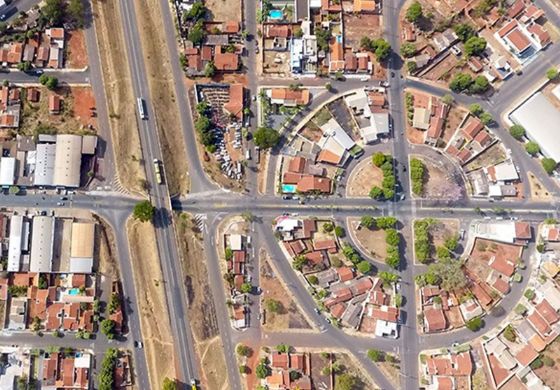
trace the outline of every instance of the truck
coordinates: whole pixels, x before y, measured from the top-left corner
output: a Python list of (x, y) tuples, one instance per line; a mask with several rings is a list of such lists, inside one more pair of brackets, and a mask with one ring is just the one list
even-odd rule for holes
[(154, 159), (153, 161), (154, 165), (154, 170), (157, 184), (161, 184), (162, 182), (162, 178), (161, 174), (160, 163), (158, 159)]
[(137, 98), (137, 103), (139, 115), (142, 120), (146, 120), (147, 118), (146, 110), (145, 109), (144, 100), (141, 98)]

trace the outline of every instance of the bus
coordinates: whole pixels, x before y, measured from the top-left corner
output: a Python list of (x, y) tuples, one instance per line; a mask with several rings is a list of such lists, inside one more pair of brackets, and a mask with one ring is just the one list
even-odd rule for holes
[(159, 160), (158, 159), (154, 159), (153, 161), (154, 165), (154, 170), (157, 184), (162, 184), (162, 178)]
[(137, 102), (139, 114), (142, 120), (148, 119), (147, 118), (146, 112), (145, 108), (144, 101), (142, 98), (137, 98)]

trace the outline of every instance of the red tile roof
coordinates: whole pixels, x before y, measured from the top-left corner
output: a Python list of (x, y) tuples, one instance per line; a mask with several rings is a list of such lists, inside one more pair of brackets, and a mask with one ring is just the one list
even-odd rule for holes
[(506, 276), (511, 277), (515, 271), (515, 267), (514, 263), (501, 257), (492, 257), (489, 262), (490, 267)]
[(424, 319), (426, 326), (426, 332), (434, 332), (444, 330), (447, 326), (447, 322), (444, 314), (441, 309), (432, 308), (424, 309)]
[(289, 357), (287, 353), (282, 353), (275, 351), (271, 353), (271, 367), (275, 368), (288, 369), (289, 367)]
[(334, 248), (336, 249), (337, 247), (336, 241), (331, 239), (326, 239), (328, 240), (315, 241), (313, 242), (313, 246), (314, 250), (326, 250)]
[(297, 191), (304, 193), (315, 191), (322, 193), (331, 193), (331, 180), (328, 178), (318, 177), (310, 175), (304, 175), (301, 179), (297, 184)]
[(516, 237), (514, 238), (519, 239), (530, 240), (532, 237), (530, 225), (528, 222), (515, 222), (515, 231)]
[(539, 355), (537, 351), (529, 344), (526, 344), (515, 356), (516, 360), (524, 367), (530, 364)]
[(339, 276), (339, 280), (342, 282), (348, 281), (354, 278), (354, 273), (350, 267), (348, 267), (344, 266), (337, 269), (337, 272)]
[(244, 91), (243, 85), (238, 83), (234, 84), (231, 84), (229, 88), (229, 98), (228, 102), (223, 105), (224, 109), (230, 114), (236, 117), (240, 120), (242, 119), (243, 115)]
[(298, 173), (302, 174), (304, 171), (306, 163), (306, 160), (302, 157), (297, 156), (291, 159), (288, 165), (288, 171), (291, 172)]
[(518, 29), (515, 29), (509, 33), (506, 37), (517, 50), (519, 52), (521, 52), (527, 49), (531, 44), (531, 43), (527, 37)]
[(484, 127), (483, 123), (477, 118), (471, 116), (466, 123), (462, 129), (467, 139), (472, 140)]
[(560, 317), (556, 311), (546, 299), (543, 299), (535, 308), (539, 313), (544, 320), (550, 325), (554, 324), (560, 320)]
[(539, 334), (544, 337), (545, 336), (551, 331), (551, 329), (547, 322), (544, 319), (539, 313), (536, 309), (532, 314), (527, 317), (527, 319)]

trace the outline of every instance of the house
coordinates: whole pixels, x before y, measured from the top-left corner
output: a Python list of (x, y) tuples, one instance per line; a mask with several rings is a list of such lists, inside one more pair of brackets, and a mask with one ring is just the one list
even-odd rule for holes
[(443, 312), (443, 310), (432, 307), (424, 310), (424, 323), (425, 331), (428, 333), (436, 332), (444, 330), (447, 328), (447, 321)]
[(64, 44), (65, 32), (64, 28), (60, 28), (58, 27), (56, 28), (49, 28), (45, 30), (45, 34), (49, 37), (51, 45), (55, 45), (60, 49), (64, 49)]
[(216, 46), (214, 50), (214, 63), (216, 70), (221, 71), (234, 71), (238, 70), (239, 66), (239, 55), (235, 53), (230, 53), (223, 50), (222, 46)]
[(61, 99), (59, 95), (54, 94), (50, 94), (48, 99), (48, 103), (49, 113), (57, 115), (60, 114), (61, 110)]
[(289, 107), (293, 107), (303, 105), (307, 105), (310, 100), (310, 96), (309, 89), (301, 89), (293, 90), (289, 88), (272, 88), (266, 91), (271, 101), (271, 104), (278, 104), (283, 105)]
[(429, 110), (425, 108), (416, 107), (414, 108), (413, 117), (413, 124), (412, 126), (418, 129), (425, 130), (429, 128), (430, 124), (430, 120), (431, 114), (430, 110)]
[(243, 119), (244, 97), (244, 88), (242, 84), (236, 83), (234, 84), (230, 84), (229, 89), (229, 98), (228, 102), (223, 105), (223, 109), (231, 116), (236, 118), (237, 120), (242, 121)]

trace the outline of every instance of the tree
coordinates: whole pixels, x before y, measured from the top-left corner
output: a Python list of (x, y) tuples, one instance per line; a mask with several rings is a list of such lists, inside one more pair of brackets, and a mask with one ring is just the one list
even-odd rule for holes
[(506, 327), (503, 332), (503, 335), (505, 339), (511, 342), (515, 342), (517, 336), (511, 324), (507, 326)]
[(479, 330), (484, 326), (484, 322), (482, 318), (478, 317), (476, 317), (466, 322), (466, 324), (465, 324), (468, 329), (474, 332), (478, 331)]
[(251, 292), (253, 288), (253, 286), (249, 283), (243, 283), (240, 287), (240, 292), (246, 294)]
[(265, 361), (261, 361), (257, 366), (255, 370), (255, 371), (257, 378), (262, 379), (263, 379), (270, 375), (270, 370), (268, 366), (266, 365)]
[(313, 285), (317, 285), (319, 282), (319, 280), (317, 276), (315, 275), (311, 275), (307, 277), (307, 280)]
[(410, 5), (406, 12), (405, 16), (406, 20), (412, 23), (415, 23), (419, 21), (423, 16), (423, 10), (421, 4), (417, 1), (416, 1)]
[(201, 19), (202, 19), (206, 16), (207, 10), (203, 2), (194, 2), (194, 3), (191, 9), (185, 15), (185, 19), (189, 21), (193, 21), (197, 22)]
[(380, 60), (380, 62), (384, 60), (390, 55), (391, 51), (391, 47), (388, 41), (387, 41), (383, 39), (377, 39), (376, 42), (376, 47), (374, 51), (376, 57), (379, 62)]
[(230, 247), (226, 247), (225, 250), (225, 260), (228, 261), (232, 259), (233, 257), (233, 251)]
[(416, 46), (412, 43), (407, 42), (402, 45), (400, 51), (401, 55), (406, 58), (409, 58), (414, 56), (417, 50), (416, 51)]
[(517, 140), (522, 140), (526, 133), (526, 132), (523, 126), (515, 124), (516, 125), (511, 126), (509, 130), (511, 136)]
[(469, 88), (469, 91), (474, 94), (480, 94), (485, 92), (489, 89), (490, 85), (488, 80), (485, 76), (481, 75), (478, 75), (474, 80), (474, 81)]
[(277, 314), (281, 312), (283, 308), (282, 303), (276, 300), (270, 298), (266, 300), (265, 305), (266, 309), (271, 312)]
[(337, 375), (335, 378), (335, 390), (354, 390), (356, 387), (358, 382), (356, 377), (348, 373), (342, 373), (344, 374)]
[(339, 238), (344, 238), (346, 235), (345, 230), (344, 228), (340, 226), (336, 226), (334, 230), (335, 236)]
[(385, 357), (385, 353), (382, 351), (375, 349), (369, 349), (367, 352), (367, 354), (368, 358), (374, 362), (379, 362), (384, 361)]
[(537, 155), (540, 151), (540, 147), (537, 143), (533, 141), (529, 141), (525, 146), (525, 150), (532, 156), (533, 156)]
[(386, 264), (393, 268), (393, 269), (397, 269), (399, 267), (400, 261), (400, 257), (398, 249), (398, 247), (392, 246), (393, 247), (388, 247), (387, 252), (387, 256), (385, 260)]
[(81, 28), (84, 26), (85, 16), (85, 10), (83, 4), (81, 0), (70, 0), (67, 9), (68, 16), (73, 20), (75, 25)]
[(331, 222), (325, 222), (322, 227), (322, 231), (325, 233), (329, 233), (333, 232), (333, 231), (335, 227), (333, 223)]
[(320, 49), (321, 50), (325, 52), (329, 52), (329, 43), (332, 37), (330, 29), (318, 28), (316, 30), (315, 28), (315, 33), (317, 41), (317, 44)]
[(554, 68), (554, 67), (547, 70), (546, 75), (547, 78), (552, 81), (556, 81), (559, 77), (560, 74), (558, 70), (558, 69)]
[(384, 153), (380, 152), (376, 152), (372, 157), (372, 162), (375, 166), (380, 167), (386, 162), (387, 158), (387, 157)]
[(370, 263), (364, 260), (358, 263), (357, 266), (358, 271), (363, 274), (368, 274), (372, 271), (372, 267)]
[(397, 293), (394, 297), (395, 297), (395, 306), (397, 307), (401, 307), (403, 302), (403, 297), (402, 295)]
[[(188, 34), (187, 39), (193, 43), (194, 46), (199, 45), (203, 42), (205, 35), (205, 33), (202, 22), (198, 22), (189, 30)], [(197, 4), (199, 3), (194, 3)]]
[(553, 367), (555, 364), (555, 363), (554, 359), (553, 359), (547, 355), (545, 355), (542, 357), (542, 361), (545, 366), (549, 367)]
[(555, 160), (551, 158), (543, 158), (541, 161), (541, 163), (544, 169), (548, 174), (552, 174), (556, 168), (557, 164)]
[(383, 198), (384, 194), (383, 193), (383, 189), (377, 186), (373, 186), (375, 187), (372, 187), (369, 193), (369, 195), (371, 198), (379, 200)]
[(459, 289), (464, 288), (467, 283), (467, 279), (462, 268), (462, 262), (458, 260), (454, 260), (449, 258), (442, 258), (437, 262), (429, 265), (428, 270), (431, 273), (438, 276), (441, 280), (440, 286), (446, 290)]
[(167, 377), (165, 377), (163, 382), (163, 386), (162, 389), (165, 390), (175, 390), (177, 389), (176, 382), (174, 379), (171, 379)]
[(362, 216), (360, 220), (360, 225), (368, 229), (372, 229), (375, 225), (375, 218), (371, 216), (365, 215), (366, 216)]
[(450, 81), (449, 88), (453, 91), (459, 93), (468, 90), (473, 81), (471, 76), (469, 74), (458, 72), (460, 73), (455, 74), (454, 78)]
[(44, 5), (40, 10), (42, 17), (48, 22), (46, 23), (52, 26), (55, 25), (61, 25), (63, 21), (65, 6), (64, 0), (46, 0)]
[(400, 243), (400, 238), (398, 233), (396, 229), (386, 229), (386, 243), (391, 246), (396, 246)]
[(239, 368), (239, 373), (242, 374), (248, 374), (249, 372), (249, 367), (245, 365), (240, 365)]
[(475, 36), (475, 31), (473, 27), (469, 24), (465, 23), (461, 23), (454, 26), (453, 25), (453, 29), (461, 41), (465, 42), (470, 38), (474, 36)]
[(237, 354), (241, 356), (248, 357), (251, 355), (252, 351), (253, 350), (249, 347), (243, 344), (239, 344), (236, 349)]
[(133, 213), (133, 217), (138, 220), (142, 222), (146, 222), (151, 221), (154, 216), (155, 212), (155, 208), (149, 200), (145, 200), (138, 203), (134, 206)]
[(332, 84), (329, 82), (325, 83), (325, 86), (324, 86), (327, 91), (330, 92), (333, 90)]
[(205, 77), (209, 77), (210, 78), (214, 76), (216, 71), (216, 69), (215, 65), (213, 61), (209, 61), (205, 66), (204, 71)]
[(465, 53), (469, 56), (474, 56), (479, 55), (485, 50), (487, 43), (485, 39), (481, 37), (472, 36), (465, 42), (464, 47)]
[(120, 302), (119, 295), (115, 293), (112, 293), (111, 296), (108, 306), (108, 310), (109, 314), (111, 314), (115, 313), (120, 306)]
[(284, 343), (283, 343), (276, 345), (276, 350), (281, 353), (289, 353), (290, 349), (290, 346)]
[(113, 320), (109, 319), (104, 319), (100, 324), (101, 332), (105, 335), (106, 335), (108, 339), (113, 339), (114, 337), (114, 333), (115, 323)]
[(451, 105), (454, 103), (454, 97), (450, 94), (445, 94), (441, 99), (441, 100), (444, 104)]
[(109, 348), (106, 352), (103, 359), (101, 363), (101, 368), (98, 375), (99, 390), (112, 390), (113, 386), (114, 376), (114, 368), (116, 364), (118, 356), (118, 350), (114, 348)]
[(293, 259), (292, 266), (296, 270), (301, 272), (304, 266), (307, 265), (308, 261), (306, 257), (303, 255), (298, 255)]
[(474, 115), (478, 117), (479, 116), (485, 111), (479, 103), (471, 103), (473, 104), (469, 105), (469, 111)]
[(398, 281), (399, 277), (398, 275), (390, 272), (385, 271), (381, 271), (378, 275), (381, 280), (385, 283), (394, 283)]
[(376, 223), (379, 228), (382, 229), (394, 228), (395, 227), (397, 223), (397, 219), (396, 218), (391, 216), (386, 216), (388, 217), (379, 217), (376, 219)]
[(259, 127), (254, 134), (254, 139), (255, 145), (262, 149), (266, 149), (271, 148), (277, 145), (280, 139), (280, 134), (276, 130), (269, 127)]
[(487, 125), (493, 122), (493, 118), (491, 114), (490, 113), (485, 111), (481, 114), (480, 114), (479, 118), (484, 125)]
[(406, 64), (407, 69), (410, 74), (414, 73), (417, 69), (418, 67), (416, 62), (414, 61), (407, 61)]
[(39, 82), (43, 85), (45, 85), (49, 90), (53, 90), (57, 87), (58, 83), (58, 79), (55, 77), (49, 76), (45, 74), (42, 74), (39, 78)]

